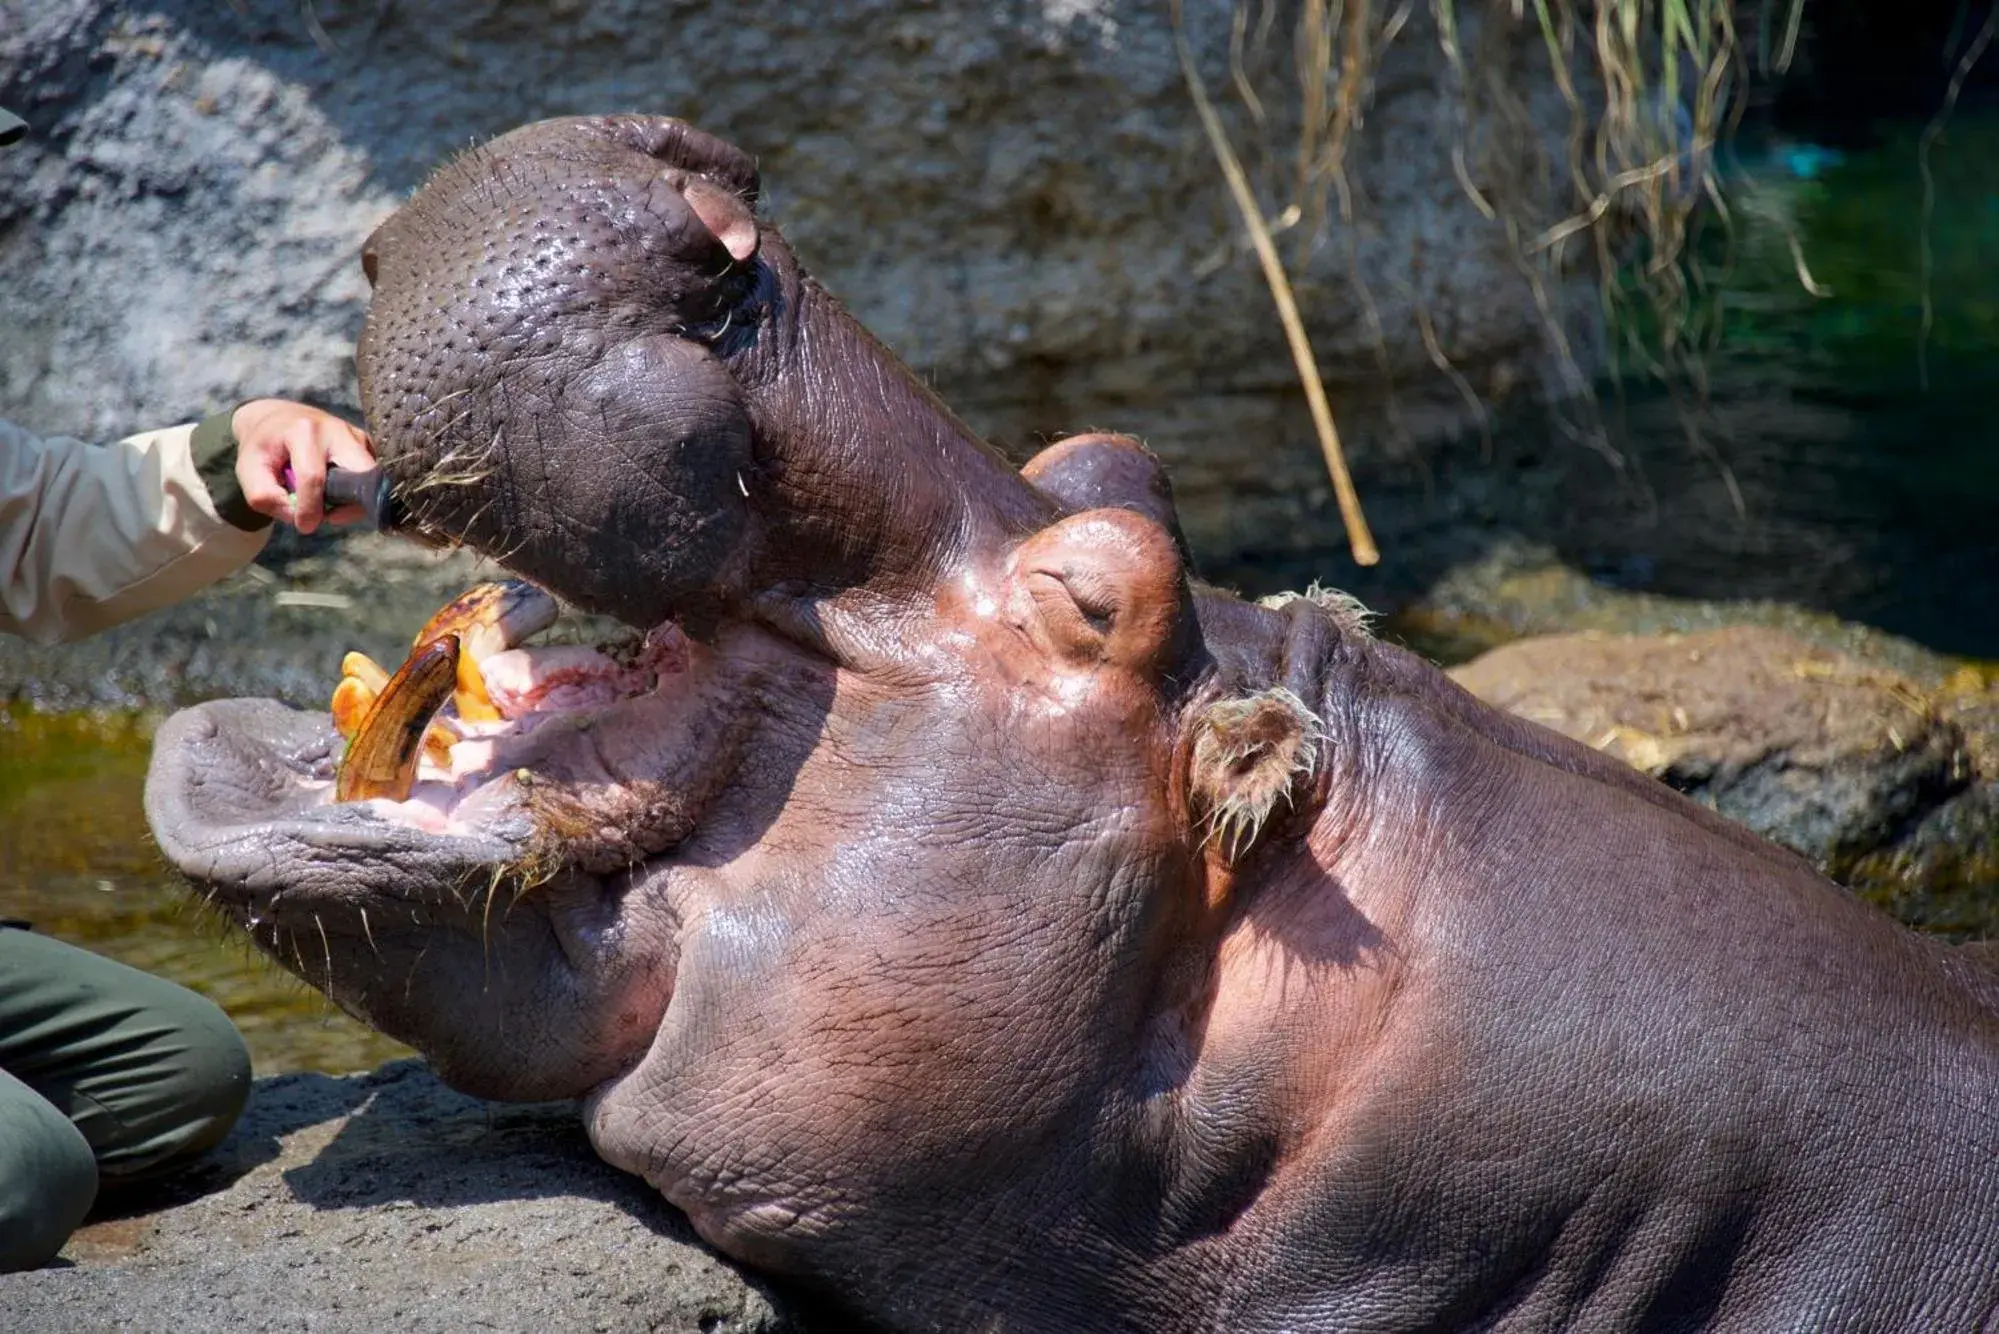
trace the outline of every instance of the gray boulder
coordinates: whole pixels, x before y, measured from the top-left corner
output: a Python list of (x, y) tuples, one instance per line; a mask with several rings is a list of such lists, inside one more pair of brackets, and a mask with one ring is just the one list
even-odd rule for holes
[(1738, 623), (1686, 634), (1619, 635), (1588, 631), (1521, 639), (1451, 670), (1455, 680), (1483, 699), (1618, 757), (1802, 856), (1912, 925), (1960, 937), (1999, 937), (1999, 695), (1973, 667), (1926, 684), (1875, 657), (1844, 652), (1770, 626)]

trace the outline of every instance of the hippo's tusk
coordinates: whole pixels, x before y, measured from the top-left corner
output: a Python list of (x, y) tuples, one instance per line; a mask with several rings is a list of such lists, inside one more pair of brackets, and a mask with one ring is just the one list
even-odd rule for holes
[(382, 797), (401, 802), (409, 797), (432, 718), (455, 686), (460, 650), (458, 637), (448, 634), (416, 649), (370, 704), (338, 767), (335, 789), (336, 801), (345, 802)]
[[(330, 710), (337, 733), (350, 742), (359, 732), (368, 711), (390, 681), (390, 674), (364, 652), (352, 651), (344, 656), (341, 665), (343, 676), (332, 695)], [(424, 733), (423, 756), (441, 767), (449, 767), (451, 746), (463, 738), (440, 717), (432, 719)]]
[(415, 637), (414, 649), (449, 635), (458, 637), (462, 651), (457, 664), (454, 698), (458, 716), (466, 721), (491, 722), (503, 720), (500, 712), (492, 703), (479, 664), (491, 654), (515, 647), (553, 623), (560, 611), (555, 599), (535, 585), (520, 579), (486, 582), (466, 591), (433, 615)]
[(413, 649), (449, 634), (457, 637), (465, 654), (477, 660), (516, 646), (555, 622), (559, 609), (555, 599), (532, 583), (513, 579), (483, 583), (464, 592), (434, 614), (414, 638)]

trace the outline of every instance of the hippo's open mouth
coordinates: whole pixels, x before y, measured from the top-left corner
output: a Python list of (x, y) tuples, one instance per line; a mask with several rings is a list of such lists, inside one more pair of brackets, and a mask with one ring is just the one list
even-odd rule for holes
[[(331, 784), (331, 800), (363, 803), (384, 820), (432, 833), (466, 836), (526, 825), (550, 840), (576, 838), (594, 800), (638, 776), (601, 763), (590, 781), (574, 781), (582, 766), (572, 754), (559, 769), (569, 780), (568, 827), (548, 827), (550, 783), (535, 776), (564, 750), (590, 750), (598, 736), (686, 681), (697, 646), (670, 620), (633, 642), (594, 648), (574, 645), (528, 646), (524, 642), (556, 620), (556, 601), (529, 582), (512, 580), (478, 586), (445, 607), (418, 633), (407, 661), (392, 676), (362, 654), (348, 654), (331, 706), (335, 726), (348, 741)], [(607, 820), (625, 814), (614, 801), (600, 816)]]
[[(545, 727), (562, 729), (577, 738), (617, 723), (625, 703), (669, 690), (686, 669), (690, 643), (675, 624), (667, 623), (619, 657), (604, 649), (578, 646), (523, 647), (506, 650), (480, 663), (495, 717), (468, 719), (463, 711), (437, 713), (413, 729), (419, 734), (408, 793), (389, 792), (358, 798), (383, 819), (438, 834), (471, 835), (512, 824), (533, 805), (534, 767), (526, 752), (530, 738)], [(350, 739), (350, 758), (380, 747), (398, 755), (408, 744), (409, 723), (398, 710), (379, 716), (371, 733)], [(423, 716), (420, 698), (407, 705), (411, 718)], [(332, 794), (339, 798), (338, 772)]]
[[(671, 620), (620, 645), (527, 644), (557, 616), (555, 600), (530, 583), (513, 580), (477, 587), (439, 612), (418, 634), (407, 661), (392, 675), (359, 652), (347, 655), (329, 715), (300, 712), (269, 701), (221, 701), (170, 719), (156, 749), (153, 821), (167, 855), (200, 880), (222, 887), (219, 905), (249, 913), (227, 887), (257, 891), (259, 869), (297, 855), (347, 871), (361, 859), (390, 856), (404, 874), (403, 896), (422, 897), (423, 881), (456, 891), (469, 873), (518, 872), (542, 880), (567, 867), (601, 875), (630, 868), (681, 843), (723, 774), (736, 677)], [(295, 897), (311, 897), (294, 874), (288, 885)]]
[[(678, 912), (661, 893), (736, 776), (760, 701), (758, 644), (695, 641), (670, 621), (620, 646), (527, 645), (555, 617), (555, 601), (532, 584), (514, 582), (477, 588), (433, 618), (394, 674), (350, 653), (329, 712), (301, 710), (271, 699), (222, 699), (175, 714), (160, 727), (147, 786), (147, 814), (163, 853), (266, 952), (362, 1020), (419, 1047), (460, 1087), (519, 1098), (578, 1097), (635, 1060), (675, 991)], [(452, 1015), (449, 1039), (434, 1026)]]

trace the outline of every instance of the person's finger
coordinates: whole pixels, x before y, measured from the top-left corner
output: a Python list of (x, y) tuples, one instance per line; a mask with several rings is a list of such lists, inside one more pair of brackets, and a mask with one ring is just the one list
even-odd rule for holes
[(324, 516), (326, 448), (320, 437), (317, 423), (309, 419), (302, 419), (291, 426), (284, 435), (293, 476), (293, 524), (301, 534), (310, 534), (315, 531)]
[(289, 521), (291, 517), (291, 497), (284, 484), (282, 474), (285, 454), (282, 448), (273, 449), (265, 446), (247, 445), (239, 448), (235, 466), (237, 481), (246, 503), (251, 509), (272, 519)]
[(378, 465), (369, 437), (357, 427), (335, 418), (327, 432), (329, 458), (336, 466), (352, 471), (366, 471)]

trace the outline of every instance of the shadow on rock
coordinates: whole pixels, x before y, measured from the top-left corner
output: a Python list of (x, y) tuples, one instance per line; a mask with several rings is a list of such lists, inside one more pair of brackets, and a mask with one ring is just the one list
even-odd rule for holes
[(504, 1201), (578, 1196), (617, 1206), (658, 1234), (694, 1244), (695, 1236), (687, 1220), (644, 1183), (603, 1163), (591, 1148), (574, 1103), (492, 1104), (449, 1090), (418, 1060), (404, 1060), (340, 1082), (353, 1092), (352, 1113), (309, 1161), (283, 1170), (283, 1180), (300, 1201), (322, 1210), (367, 1209), (405, 1205), (442, 1209)]
[(780, 1295), (702, 1247), (684, 1218), (644, 1185), (596, 1159), (570, 1104), (490, 1105), (446, 1089), (421, 1061), (405, 1060), (356, 1076), (291, 1075), (259, 1080), (241, 1123), (209, 1160), (176, 1182), (136, 1196), (74, 1235), (59, 1266), (0, 1278), (7, 1328), (60, 1332), (139, 1327), (188, 1334), (249, 1329), (305, 1329), (330, 1332), (584, 1329), (756, 1334), (849, 1329), (839, 1317)]
[[(171, 1175), (102, 1192), (89, 1218), (92, 1224), (128, 1219), (177, 1208), (226, 1190), (255, 1169), (280, 1157), (286, 1139), (299, 1132), (348, 1115), (371, 1097), (369, 1082), (377, 1076), (340, 1077), (308, 1072), (258, 1081), (244, 1114), (225, 1141), (192, 1165)], [(422, 1065), (412, 1061), (385, 1068), (385, 1072)]]

